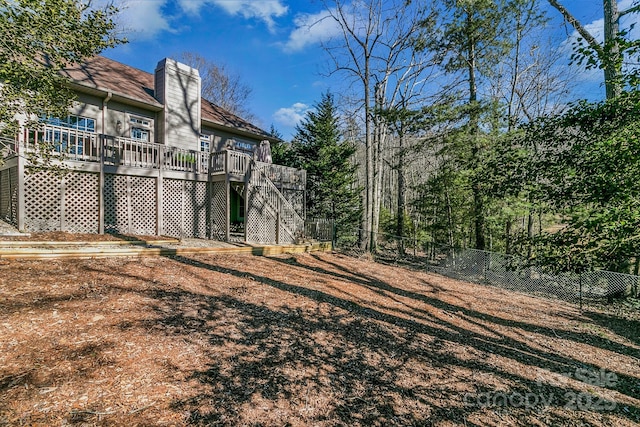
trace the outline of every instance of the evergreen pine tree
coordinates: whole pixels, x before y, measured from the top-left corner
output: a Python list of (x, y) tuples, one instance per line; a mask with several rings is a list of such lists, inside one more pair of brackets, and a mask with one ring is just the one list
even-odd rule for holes
[(307, 196), (306, 205), (308, 218), (327, 218), (335, 221), (338, 235), (357, 229), (361, 211), (360, 190), (356, 183), (356, 165), (351, 161), (356, 149), (354, 142), (342, 140), (337, 111), (332, 93), (326, 92), (314, 110), (308, 112), (304, 120), (297, 126), (292, 145), (295, 166), (303, 168), (307, 171)]
[(272, 124), (269, 131), (270, 136), (278, 139), (271, 142), (271, 147), (272, 157), (273, 163), (284, 166), (295, 167), (292, 157), (291, 144), (283, 140), (283, 135), (277, 130), (273, 124)]

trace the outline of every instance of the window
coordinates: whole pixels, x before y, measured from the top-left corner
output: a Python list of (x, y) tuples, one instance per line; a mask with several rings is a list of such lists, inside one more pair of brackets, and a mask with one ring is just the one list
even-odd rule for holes
[(148, 142), (149, 140), (149, 131), (146, 129), (141, 128), (137, 127), (132, 127), (131, 130), (131, 139)]
[(129, 120), (130, 126), (130, 138), (139, 141), (150, 142), (150, 128), (152, 123), (151, 119), (135, 116), (130, 116)]
[(208, 135), (202, 135), (201, 133), (200, 138), (200, 151), (205, 152), (210, 152), (210, 136)]
[(53, 117), (48, 117), (43, 119), (44, 123), (56, 126), (68, 128), (86, 132), (95, 132), (95, 119), (73, 115), (69, 115), (64, 119)]
[[(51, 116), (42, 118), (42, 121), (46, 124), (58, 127), (64, 129), (46, 128), (44, 135), (44, 140), (49, 143), (52, 143), (55, 151), (62, 153), (67, 153), (77, 155), (82, 155), (85, 150), (85, 144), (90, 144), (90, 137), (79, 135), (78, 132), (95, 133), (95, 119), (74, 115), (70, 115), (63, 119)], [(79, 131), (74, 132), (70, 130)]]
[(150, 120), (142, 118), (136, 117), (131, 117), (130, 122), (133, 125), (139, 127), (149, 128), (151, 123)]

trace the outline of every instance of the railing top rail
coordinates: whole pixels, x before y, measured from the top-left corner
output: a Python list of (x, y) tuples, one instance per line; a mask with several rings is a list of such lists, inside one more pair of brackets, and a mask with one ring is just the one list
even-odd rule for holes
[(265, 170), (269, 170), (269, 174), (274, 174), (278, 176), (278, 181), (289, 182), (293, 183), (298, 182), (306, 182), (306, 171), (303, 169), (299, 169), (287, 166), (270, 163), (267, 163), (256, 161), (256, 164), (259, 169)]
[(15, 139), (4, 137), (0, 137), (0, 152), (3, 158), (7, 159), (14, 156), (18, 154), (17, 149), (17, 143)]

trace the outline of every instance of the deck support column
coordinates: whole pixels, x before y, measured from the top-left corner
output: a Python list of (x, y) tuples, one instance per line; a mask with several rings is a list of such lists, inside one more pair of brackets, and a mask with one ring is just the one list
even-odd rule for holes
[(165, 146), (161, 145), (158, 150), (156, 163), (158, 170), (156, 185), (156, 216), (157, 222), (156, 227), (156, 231), (158, 236), (164, 235), (163, 218), (163, 207), (164, 203), (163, 196), (163, 174), (164, 162)]
[(104, 133), (99, 136), (99, 148), (98, 146), (100, 160), (98, 197), (99, 201), (99, 234), (105, 234), (105, 215), (104, 202), (105, 180), (104, 162), (105, 160), (105, 143), (106, 141)]
[[(25, 155), (24, 150), (26, 153), (26, 135), (18, 133), (18, 142), (16, 148), (17, 154), (17, 189), (16, 212), (16, 223), (17, 227), (20, 232), (25, 232), (25, 190)], [(20, 140), (20, 135), (23, 138)]]
[(249, 217), (249, 204), (250, 186), (249, 188), (250, 182), (250, 178), (252, 170), (250, 165), (248, 170), (245, 174), (244, 181), (244, 241), (247, 242), (249, 234), (248, 235), (249, 223), (248, 224)]
[(230, 204), (230, 176), (229, 172), (230, 158), (230, 153), (227, 149), (225, 152), (225, 164), (224, 168), (225, 172), (225, 241), (230, 242), (230, 217), (231, 213)]

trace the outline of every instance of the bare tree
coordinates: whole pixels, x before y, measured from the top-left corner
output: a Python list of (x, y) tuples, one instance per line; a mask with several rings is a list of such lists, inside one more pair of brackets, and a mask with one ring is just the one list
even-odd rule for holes
[(190, 52), (183, 52), (180, 56), (180, 60), (190, 66), (199, 70), (202, 81), (202, 97), (205, 98), (228, 111), (249, 121), (255, 120), (255, 116), (250, 110), (248, 106), (248, 101), (252, 93), (252, 88), (243, 82), (240, 76), (228, 70), (227, 66), (223, 64), (216, 64), (196, 53)]
[(575, 71), (568, 70), (563, 64), (564, 58), (561, 52), (552, 45), (552, 40), (546, 36), (545, 25), (549, 19), (540, 8), (540, 0), (520, 0), (513, 12), (512, 19), (513, 27), (509, 49), (490, 76), (488, 89), (490, 97), (506, 107), (504, 112), (507, 130), (511, 130), (520, 122), (530, 121), (543, 114), (559, 113), (566, 105), (566, 100), (575, 85)]
[[(573, 72), (560, 65), (563, 60), (561, 52), (554, 48), (544, 34), (544, 28), (548, 18), (540, 9), (540, 0), (520, 0), (513, 10), (513, 27), (509, 51), (498, 66), (490, 82), (491, 96), (505, 106), (505, 119), (508, 132), (519, 123), (530, 121), (544, 114), (559, 113), (566, 105), (566, 100), (575, 81)], [(533, 195), (528, 195), (525, 224), (528, 236), (533, 238), (535, 206)], [(506, 251), (510, 250), (510, 237), (514, 219), (510, 216), (506, 219), (505, 230)], [(515, 216), (513, 210), (510, 215)]]
[(341, 0), (325, 2), (328, 14), (328, 19), (332, 19), (340, 29), (340, 36), (323, 45), (331, 60), (331, 73), (342, 73), (359, 86), (358, 102), (364, 123), (365, 155), (364, 206), (361, 227), (363, 231), (360, 241), (362, 249), (375, 251), (375, 238), (379, 223), (382, 186), (383, 158), (388, 136), (388, 126), (380, 111), (393, 109), (401, 97), (405, 101), (417, 98), (428, 79), (423, 75), (429, 64), (426, 53), (414, 50), (414, 44), (429, 27), (422, 24), (429, 21), (428, 14), (435, 10), (423, 4), (418, 5), (402, 0), (387, 1), (381, 0), (355, 0), (347, 4)]

